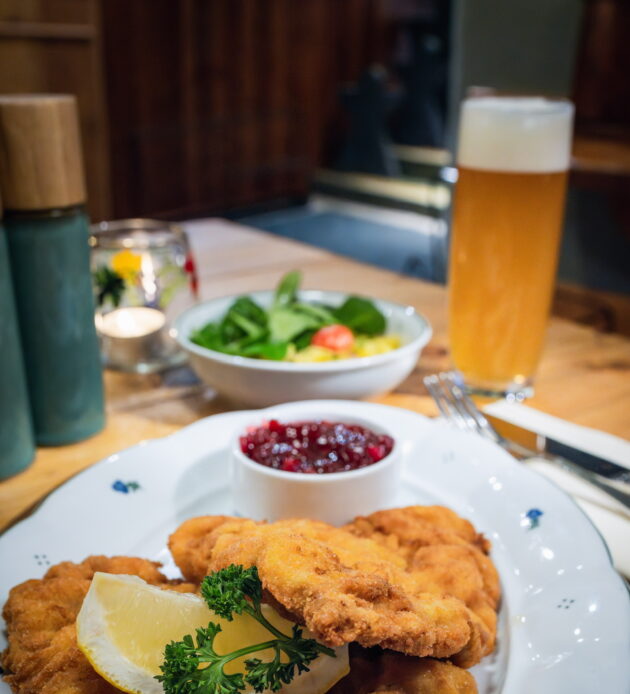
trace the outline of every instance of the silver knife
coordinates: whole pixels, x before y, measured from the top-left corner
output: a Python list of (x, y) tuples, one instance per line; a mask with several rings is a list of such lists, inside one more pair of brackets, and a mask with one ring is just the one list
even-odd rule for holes
[(630, 469), (599, 456), (584, 451), (550, 437), (504, 420), (484, 412), (484, 415), (499, 433), (509, 442), (517, 443), (528, 451), (529, 455), (537, 455), (544, 458), (552, 457), (565, 459), (608, 480), (621, 483), (630, 484)]
[(630, 470), (614, 462), (582, 450), (521, 426), (508, 422), (486, 412), (482, 414), (494, 428), (500, 439), (498, 443), (516, 457), (522, 459), (536, 456), (556, 464), (588, 481), (612, 496), (625, 505), (630, 508)]

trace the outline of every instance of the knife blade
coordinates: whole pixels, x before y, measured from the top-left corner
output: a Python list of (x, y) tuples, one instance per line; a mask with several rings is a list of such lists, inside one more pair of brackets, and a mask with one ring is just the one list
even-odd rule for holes
[(509, 443), (515, 443), (535, 455), (546, 458), (566, 460), (609, 481), (630, 484), (630, 470), (612, 461), (577, 448), (540, 433), (515, 424), (484, 412), (484, 415), (500, 435)]

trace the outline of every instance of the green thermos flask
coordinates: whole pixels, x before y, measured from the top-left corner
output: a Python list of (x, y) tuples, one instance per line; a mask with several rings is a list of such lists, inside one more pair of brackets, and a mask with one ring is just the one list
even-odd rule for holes
[(29, 404), (20, 344), (17, 320), (14, 305), (8, 254), (4, 229), (0, 222), (0, 480), (10, 477), (27, 467), (34, 458), (35, 451)]
[(86, 200), (76, 102), (72, 95), (17, 95), (0, 97), (0, 184), (5, 205), (5, 226), (36, 442), (41, 445), (57, 445), (75, 442), (98, 432), (104, 425), (104, 407), (102, 370), (94, 321), (93, 297), (89, 264), (88, 221), (84, 207)]

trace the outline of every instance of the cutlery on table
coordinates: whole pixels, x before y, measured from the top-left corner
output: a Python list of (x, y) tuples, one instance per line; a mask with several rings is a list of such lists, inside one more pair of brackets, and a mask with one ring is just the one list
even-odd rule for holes
[[(630, 509), (630, 470), (613, 462), (513, 424), (505, 422), (493, 416), (482, 413), (466, 392), (462, 376), (458, 372), (452, 371), (424, 377), (424, 383), (445, 419), (458, 428), (482, 435), (502, 447), (519, 460), (534, 458), (541, 458), (562, 468), (580, 477), (626, 506)], [(511, 435), (509, 439), (497, 429), (509, 431)]]

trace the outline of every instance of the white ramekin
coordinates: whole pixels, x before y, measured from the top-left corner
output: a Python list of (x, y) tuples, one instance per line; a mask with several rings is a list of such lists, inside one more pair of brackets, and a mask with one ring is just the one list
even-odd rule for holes
[[(353, 417), (330, 410), (299, 411), (295, 416), (282, 415), (275, 417), (272, 410), (267, 410), (264, 418), (259, 414), (236, 432), (232, 444), (232, 487), (235, 510), (238, 515), (258, 520), (274, 521), (286, 518), (307, 518), (321, 520), (334, 525), (340, 525), (359, 515), (365, 515), (393, 504), (399, 487), (401, 460), (399, 443), (391, 432), (375, 420)], [(241, 451), (240, 438), (251, 427), (258, 427), (275, 418), (282, 422), (323, 420), (360, 425), (377, 433), (390, 435), (394, 441), (392, 451), (380, 461), (356, 470), (318, 475), (288, 472), (267, 467), (252, 460)]]

